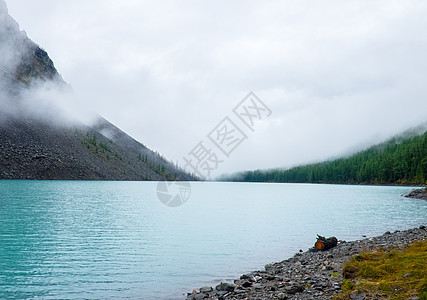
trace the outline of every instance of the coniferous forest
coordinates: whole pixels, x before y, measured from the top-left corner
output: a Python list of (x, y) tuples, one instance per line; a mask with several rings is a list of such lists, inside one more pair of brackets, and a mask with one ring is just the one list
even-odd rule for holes
[(231, 180), (236, 181), (259, 182), (315, 183), (358, 184), (383, 184), (416, 185), (426, 184), (427, 176), (427, 131), (424, 134), (404, 139), (401, 137), (396, 137), (384, 143), (379, 144), (346, 158), (342, 158), (330, 161), (299, 166), (284, 170), (279, 169), (263, 171), (262, 170), (250, 171), (246, 171), (233, 176)]

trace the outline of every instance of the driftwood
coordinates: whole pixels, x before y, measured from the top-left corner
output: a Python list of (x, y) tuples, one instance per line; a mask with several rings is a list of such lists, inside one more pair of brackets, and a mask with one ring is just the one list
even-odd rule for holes
[(317, 235), (317, 240), (314, 246), (318, 251), (322, 251), (330, 249), (336, 246), (338, 241), (337, 242), (337, 238), (335, 237), (326, 238), (319, 235)]

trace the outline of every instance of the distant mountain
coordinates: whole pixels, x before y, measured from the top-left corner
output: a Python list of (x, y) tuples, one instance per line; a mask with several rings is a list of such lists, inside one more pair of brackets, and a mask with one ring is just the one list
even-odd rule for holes
[[(28, 38), (25, 32), (21, 31), (18, 24), (8, 13), (6, 2), (0, 0), (0, 179), (25, 179), (100, 180), (193, 180), (194, 178), (142, 144), (100, 116), (88, 126), (77, 120), (65, 120), (61, 122), (61, 113), (58, 108), (46, 107), (46, 104), (36, 103), (39, 99), (31, 94), (33, 89), (44, 84), (59, 89), (67, 89), (67, 85), (56, 69), (47, 52)], [(34, 106), (39, 108), (37, 112), (33, 111)]]
[(358, 184), (387, 184), (410, 185), (422, 185), (427, 184), (427, 123), (415, 128), (407, 131), (385, 142), (371, 147), (363, 151), (357, 153), (351, 156), (330, 161), (299, 166), (290, 169), (260, 170), (243, 172), (224, 177), (223, 180), (232, 181), (259, 182), (315, 183)]

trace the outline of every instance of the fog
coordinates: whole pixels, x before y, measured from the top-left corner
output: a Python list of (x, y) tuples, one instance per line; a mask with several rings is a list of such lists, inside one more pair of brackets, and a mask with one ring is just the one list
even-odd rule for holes
[(250, 169), (283, 167), (335, 157), (364, 148), (427, 120), (427, 87), (425, 83), (427, 38), (423, 31), (427, 26), (427, 3), (416, 1), (322, 1), (249, 1), (241, 2), (219, 1), (150, 1), (116, 0), (92, 1), (14, 0), (8, 2), (9, 11), (31, 38), (48, 52), (65, 81), (73, 87), (74, 95), (70, 99), (62, 98), (65, 107), (90, 109), (102, 115), (135, 138), (174, 161), (183, 163), (183, 159), (199, 142), (208, 140), (207, 135), (226, 117), (234, 118), (233, 109), (252, 90), (271, 111), (271, 115), (256, 123), (253, 131), (240, 127), (248, 137), (227, 157), (223, 156), (216, 174)]
[[(59, 76), (53, 80), (46, 80), (44, 78), (31, 75), (31, 72), (36, 73), (41, 71), (30, 69), (39, 63), (34, 61), (34, 52), (37, 47), (27, 36), (25, 32), (20, 30), (19, 24), (8, 14), (7, 8), (4, 2), (0, 1), (0, 111), (1, 115), (0, 122), (5, 120), (11, 117), (26, 118), (30, 117), (53, 123), (56, 126), (72, 126), (80, 124), (82, 121), (90, 124), (93, 120), (93, 114), (88, 112), (76, 103), (74, 95), (70, 87), (63, 82)], [(87, 118), (90, 114), (91, 118)]]

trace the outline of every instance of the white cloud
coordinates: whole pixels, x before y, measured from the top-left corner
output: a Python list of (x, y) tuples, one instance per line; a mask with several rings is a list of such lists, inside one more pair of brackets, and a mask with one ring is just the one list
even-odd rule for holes
[(225, 172), (242, 169), (284, 166), (336, 156), (356, 146), (382, 139), (407, 127), (417, 124), (427, 119), (427, 88), (425, 84), (427, 39), (423, 31), (427, 26), (427, 4), (417, 1), (297, 1), (134, 1), (128, 0), (88, 1), (14, 0), (8, 3), (10, 11), (30, 37), (48, 51), (65, 80), (73, 86), (75, 93), (84, 105), (97, 111), (139, 140), (174, 160), (179, 160), (221, 120), (250, 91), (254, 91), (273, 111), (273, 115), (231, 156), (220, 170)]

